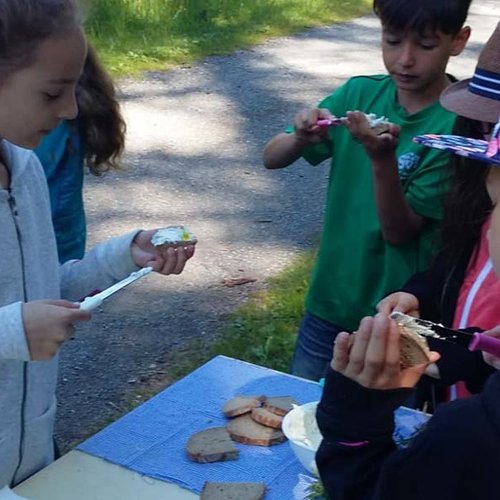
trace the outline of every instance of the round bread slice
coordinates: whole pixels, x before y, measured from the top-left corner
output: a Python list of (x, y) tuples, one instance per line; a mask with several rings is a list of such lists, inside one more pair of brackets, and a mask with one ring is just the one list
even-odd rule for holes
[(225, 416), (230, 418), (238, 416), (247, 413), (251, 412), (253, 408), (259, 407), (266, 400), (266, 396), (236, 396), (230, 400), (225, 403), (223, 407), (223, 412)]
[(239, 455), (239, 450), (237, 449), (226, 428), (222, 427), (215, 427), (204, 430), (192, 435), (187, 442), (186, 447), (187, 454), (190, 459), (196, 462), (203, 463), (208, 463), (238, 459)]
[(292, 406), (298, 404), (294, 398), (290, 396), (274, 396), (272, 397), (268, 397), (264, 403), (264, 408), (273, 413), (277, 415), (282, 416), (286, 415), (294, 407)]
[(425, 338), (410, 327), (398, 325), (400, 330), (400, 362), (402, 368), (407, 368), (415, 365), (427, 363), (430, 361), (430, 350), (427, 342)]
[(201, 492), (200, 500), (260, 500), (264, 498), (265, 490), (265, 483), (236, 482), (232, 483), (228, 482), (214, 482), (206, 481)]
[(425, 336), (435, 336), (435, 333), (420, 323), (418, 323), (414, 317), (395, 310), (390, 316), (397, 324), (401, 333), (400, 340), (400, 349), (401, 367), (405, 368), (416, 365), (430, 362), (430, 350)]
[[(400, 364), (403, 369), (420, 364), (427, 363), (430, 361), (430, 350), (428, 346), (426, 338), (422, 335), (418, 333), (418, 326), (413, 326), (412, 322), (406, 322), (406, 318), (412, 318), (401, 313), (393, 313), (390, 317), (395, 320), (400, 331)], [(349, 342), (349, 346), (352, 346), (356, 332), (354, 332), (350, 335)], [(401, 320), (403, 316), (405, 319)]]
[(281, 429), (281, 425), (284, 418), (271, 412), (265, 408), (254, 408), (251, 412), (252, 419), (261, 424), (269, 427), (277, 429)]
[(233, 440), (245, 444), (260, 446), (269, 446), (281, 443), (286, 440), (285, 434), (279, 430), (259, 424), (248, 414), (245, 414), (237, 417), (228, 422), (227, 429)]

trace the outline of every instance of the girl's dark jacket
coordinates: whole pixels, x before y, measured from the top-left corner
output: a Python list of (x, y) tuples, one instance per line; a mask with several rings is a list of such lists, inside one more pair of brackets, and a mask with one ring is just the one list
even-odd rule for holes
[[(497, 480), (500, 458), (500, 371), (489, 378), (481, 394), (441, 405), (423, 430), (407, 449), (397, 450), (392, 438), (394, 428), (393, 411), (407, 399), (411, 389), (379, 390), (367, 389), (331, 370), (327, 377), (323, 397), (318, 407), (317, 420), (324, 439), (316, 455), (316, 459), (321, 478), (331, 500), (498, 500), (500, 496)], [(351, 447), (349, 443), (362, 443)]]
[[(451, 265), (443, 254), (438, 254), (429, 271), (414, 275), (401, 290), (415, 295), (419, 301), (420, 316), (425, 319), (440, 323), (448, 327), (452, 326), (459, 293), (473, 251), (473, 247), (464, 249), (460, 258), (455, 264)], [(446, 393), (449, 386), (460, 380), (465, 381), (468, 390), (474, 394), (481, 391), (486, 380), (495, 370), (484, 362), (481, 352), (471, 352), (461, 346), (429, 338), (428, 342), (431, 349), (438, 351), (441, 355), (438, 365), (441, 377), (440, 381), (424, 376), (418, 384), (414, 400), (409, 405), (423, 409), (425, 402), (427, 411), (433, 412), (438, 404), (446, 400)], [(481, 330), (472, 326), (467, 329), (474, 332)]]

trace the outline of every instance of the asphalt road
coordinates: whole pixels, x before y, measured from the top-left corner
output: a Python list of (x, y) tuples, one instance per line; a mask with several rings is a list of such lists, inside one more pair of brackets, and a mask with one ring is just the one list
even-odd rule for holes
[[(321, 227), (327, 172), (325, 165), (312, 168), (301, 162), (285, 170), (265, 171), (261, 162), (262, 148), (270, 137), (282, 130), (300, 108), (312, 106), (351, 75), (384, 72), (379, 50), (379, 27), (377, 19), (369, 15), (349, 23), (309, 30), (292, 37), (275, 39), (257, 47), (225, 56), (209, 57), (192, 66), (165, 72), (149, 73), (140, 80), (120, 81), (121, 95), (128, 126), (127, 170), (98, 179), (87, 177), (85, 194), (90, 244), (135, 228), (148, 228), (184, 223), (199, 237), (197, 252), (181, 276), (148, 276), (109, 301), (62, 349), (59, 394), (59, 414), (56, 433), (65, 450), (122, 409), (124, 399), (132, 397), (153, 380), (168, 378), (169, 368), (183, 361), (193, 338), (211, 342), (226, 313), (242, 303), (252, 292), (266, 286), (266, 279), (282, 270), (297, 254), (313, 245)], [(450, 63), (449, 70), (460, 79), (472, 75), (481, 45), (486, 41), (500, 17), (499, 0), (474, 0), (469, 20), (474, 32), (465, 53)], [(231, 288), (222, 285), (223, 278), (255, 277), (256, 282)]]

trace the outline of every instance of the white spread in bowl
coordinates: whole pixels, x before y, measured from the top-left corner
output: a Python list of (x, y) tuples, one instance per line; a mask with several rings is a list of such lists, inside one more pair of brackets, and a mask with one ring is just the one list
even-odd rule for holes
[(288, 437), (303, 444), (317, 451), (322, 439), (316, 420), (316, 406), (311, 407), (295, 406), (294, 404), (294, 418), (290, 420), (290, 424), (288, 428)]

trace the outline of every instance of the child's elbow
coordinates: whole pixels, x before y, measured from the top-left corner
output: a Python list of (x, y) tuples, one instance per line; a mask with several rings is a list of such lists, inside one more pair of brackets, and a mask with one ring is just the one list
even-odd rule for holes
[(264, 155), (263, 160), (263, 164), (266, 169), (274, 169), (279, 168), (279, 166), (277, 162), (270, 157)]
[(272, 144), (270, 144), (265, 147), (263, 155), (263, 164), (266, 169), (274, 169), (282, 167), (279, 156), (273, 152)]

